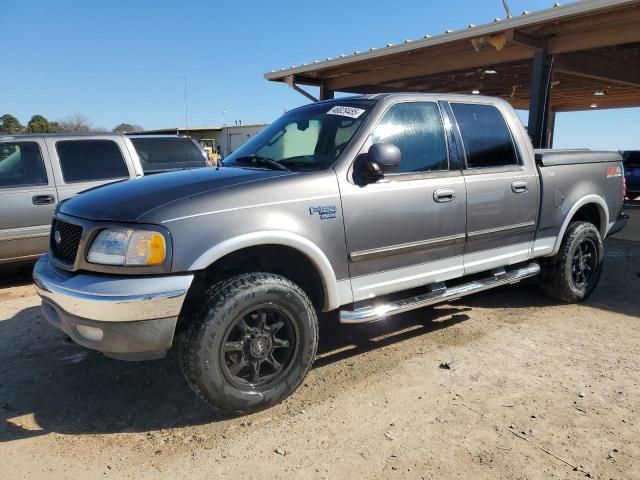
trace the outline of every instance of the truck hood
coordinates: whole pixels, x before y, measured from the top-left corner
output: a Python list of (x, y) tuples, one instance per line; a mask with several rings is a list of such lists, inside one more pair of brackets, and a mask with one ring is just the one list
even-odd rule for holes
[(113, 183), (88, 190), (60, 204), (59, 212), (69, 215), (90, 220), (107, 221), (134, 222), (147, 212), (174, 201), (243, 184), (291, 174), (291, 172), (224, 167), (220, 169), (204, 168), (164, 173)]

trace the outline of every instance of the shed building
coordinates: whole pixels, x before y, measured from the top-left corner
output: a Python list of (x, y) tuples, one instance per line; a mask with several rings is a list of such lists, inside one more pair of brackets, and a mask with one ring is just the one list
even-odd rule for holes
[(363, 52), (356, 52), (266, 73), (267, 80), (285, 83), (311, 99), (316, 99), (301, 87), (306, 85), (320, 87), (320, 99), (333, 98), (335, 92), (372, 93), (404, 91), (455, 93), (477, 93), (504, 98), (516, 108), (529, 110), (528, 129), (536, 147), (551, 147), (556, 112), (640, 106), (640, 0), (585, 0), (565, 5), (555, 4), (552, 8), (532, 13), (528, 12), (482, 25), (470, 25), (465, 29), (443, 33)]
[(267, 124), (252, 124), (250, 125), (224, 126), (182, 127), (178, 127), (130, 132), (130, 134), (141, 135), (178, 135), (189, 136), (195, 139), (204, 145), (220, 148), (220, 151), (224, 157), (229, 155), (264, 128)]

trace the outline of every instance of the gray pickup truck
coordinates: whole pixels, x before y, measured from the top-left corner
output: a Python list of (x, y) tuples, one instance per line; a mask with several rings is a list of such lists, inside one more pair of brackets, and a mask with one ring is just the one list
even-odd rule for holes
[(318, 338), (318, 312), (338, 310), (341, 323), (364, 323), (539, 275), (541, 288), (554, 298), (573, 303), (587, 298), (598, 282), (604, 255), (603, 239), (624, 227), (622, 163), (619, 153), (587, 151), (534, 151), (524, 128), (513, 109), (505, 101), (477, 96), (413, 94), (380, 94), (313, 103), (288, 112), (225, 160), (222, 168), (175, 172), (131, 180), (98, 188), (60, 204), (53, 219), (49, 254), (39, 260), (33, 273), (45, 317), (79, 344), (115, 358), (133, 360), (160, 358), (176, 342), (183, 373), (194, 390), (215, 409), (229, 413), (246, 412), (272, 405), (289, 395), (299, 386), (314, 360)]

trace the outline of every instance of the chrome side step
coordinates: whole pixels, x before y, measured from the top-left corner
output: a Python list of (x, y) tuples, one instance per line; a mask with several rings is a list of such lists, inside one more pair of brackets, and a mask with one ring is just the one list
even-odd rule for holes
[(388, 303), (376, 305), (355, 310), (340, 310), (340, 323), (351, 324), (372, 322), (393, 315), (435, 304), (460, 298), (464, 296), (504, 285), (516, 283), (524, 279), (537, 275), (540, 271), (540, 266), (536, 263), (532, 262), (527, 265), (513, 270), (498, 269), (491, 276), (448, 288), (442, 288), (434, 289), (430, 292), (404, 299), (396, 300)]

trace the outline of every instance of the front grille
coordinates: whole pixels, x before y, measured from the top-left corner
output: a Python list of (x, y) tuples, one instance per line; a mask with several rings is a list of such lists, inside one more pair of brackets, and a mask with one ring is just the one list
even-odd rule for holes
[(51, 250), (53, 255), (58, 259), (68, 263), (74, 263), (75, 261), (83, 229), (80, 226), (55, 219), (53, 221), (51, 235)]

